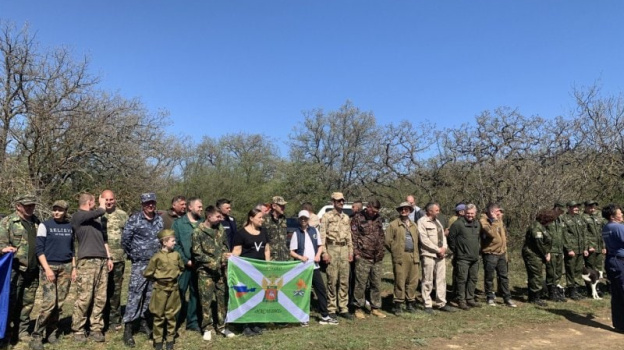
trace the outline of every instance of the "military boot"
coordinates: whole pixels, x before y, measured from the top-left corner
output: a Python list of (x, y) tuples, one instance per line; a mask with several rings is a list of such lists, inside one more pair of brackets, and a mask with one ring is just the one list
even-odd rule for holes
[(576, 301), (581, 299), (581, 297), (578, 293), (575, 287), (571, 287), (567, 290), (569, 290), (569, 295), (570, 299), (571, 299)]
[(413, 301), (408, 301), (406, 305), (406, 307), (405, 311), (409, 313), (415, 313), (417, 310), (415, 306), (415, 302)]
[(127, 322), (129, 323), (125, 323), (124, 333), (123, 337), (123, 341), (125, 345), (132, 348), (136, 346), (135, 339), (134, 341), (133, 334), (133, 327), (132, 322)]
[(174, 348), (174, 341), (170, 341), (166, 342), (166, 350), (173, 350)]
[(147, 320), (146, 319), (142, 319), (141, 318), (139, 331), (147, 335), (148, 339), (150, 339), (152, 334), (152, 330)]
[(402, 305), (403, 304), (399, 302), (395, 302), (394, 305), (393, 312), (396, 316), (400, 316), (403, 312)]
[(154, 350), (163, 350), (163, 342), (158, 342), (154, 341), (153, 347), (154, 345)]

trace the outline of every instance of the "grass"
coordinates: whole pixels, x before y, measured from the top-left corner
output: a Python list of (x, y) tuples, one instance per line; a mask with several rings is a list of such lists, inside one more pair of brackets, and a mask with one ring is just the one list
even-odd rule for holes
[[(579, 302), (551, 303), (545, 308), (538, 308), (526, 303), (526, 274), (522, 260), (519, 256), (513, 256), (510, 260), (510, 282), (513, 296), (519, 305), (518, 308), (484, 306), (467, 312), (459, 311), (451, 314), (435, 311), (433, 315), (428, 315), (421, 311), (415, 314), (407, 314), (397, 317), (389, 313), (392, 302), (392, 275), (389, 254), (384, 261), (383, 298), (383, 308), (389, 315), (384, 320), (368, 316), (366, 320), (348, 321), (341, 318), (339, 326), (322, 326), (311, 319), (310, 326), (305, 328), (294, 325), (283, 328), (268, 328), (262, 336), (249, 338), (238, 336), (232, 340), (218, 337), (210, 343), (203, 341), (199, 333), (186, 333), (183, 329), (176, 341), (176, 349), (198, 348), (203, 349), (214, 348), (225, 349), (264, 349), (271, 350), (305, 348), (328, 349), (390, 349), (427, 348), (432, 338), (450, 338), (467, 334), (489, 334), (495, 330), (521, 325), (533, 325), (565, 320), (578, 320), (591, 315), (595, 312), (609, 307), (609, 299), (595, 300), (585, 299)], [(86, 347), (95, 350), (123, 348), (122, 331), (106, 333), (107, 342), (103, 344), (89, 342)], [(47, 349), (80, 350), (86, 346), (74, 343), (70, 334), (66, 334), (60, 342), (54, 345), (45, 345)], [(152, 343), (142, 334), (136, 334), (135, 339), (139, 350), (152, 349)], [(64, 309), (65, 317), (70, 317), (75, 293), (73, 287)], [(483, 273), (481, 264), (478, 290), (483, 288)], [(27, 343), (19, 343), (15, 349), (28, 349)], [(447, 274), (447, 280), (450, 284), (450, 268)], [(127, 290), (127, 277), (124, 283), (124, 291)], [(126, 274), (131, 270), (127, 265)], [(482, 293), (479, 300), (484, 301)], [(65, 318), (65, 324), (70, 320)], [(121, 304), (125, 304), (125, 297)]]

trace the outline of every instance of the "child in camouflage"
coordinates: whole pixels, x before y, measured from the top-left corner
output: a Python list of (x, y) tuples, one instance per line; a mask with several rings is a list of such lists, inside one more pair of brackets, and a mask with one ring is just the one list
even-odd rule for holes
[(167, 350), (172, 350), (174, 345), (174, 340), (176, 328), (176, 317), (181, 307), (181, 303), (177, 280), (184, 268), (184, 264), (178, 252), (173, 250), (175, 243), (174, 231), (169, 229), (164, 229), (157, 235), (163, 249), (152, 256), (147, 267), (143, 272), (143, 276), (154, 281), (154, 285), (149, 306), (149, 310), (153, 315), (154, 320), (153, 325), (153, 332), (154, 346), (155, 350), (162, 350), (165, 341)]

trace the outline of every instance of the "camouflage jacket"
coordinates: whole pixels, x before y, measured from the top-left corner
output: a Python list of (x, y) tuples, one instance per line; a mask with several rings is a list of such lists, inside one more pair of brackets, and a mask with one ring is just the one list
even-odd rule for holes
[(546, 255), (550, 252), (552, 244), (552, 238), (550, 232), (543, 225), (536, 221), (526, 230), (525, 240), (523, 248), (523, 253), (531, 253), (538, 256), (540, 259), (544, 260)]
[(605, 247), (604, 242), (602, 236), (602, 230), (603, 226), (607, 223), (605, 219), (596, 215), (582, 214), (582, 216), (587, 225), (586, 238), (586, 244), (588, 248), (593, 248), (599, 253)]
[(564, 254), (563, 245), (563, 238), (565, 226), (561, 216), (556, 219), (546, 227), (546, 228), (550, 237), (551, 241), (550, 253)]
[(587, 225), (582, 216), (580, 215), (575, 215), (563, 214), (561, 217), (562, 221), (565, 226), (563, 229), (563, 244), (565, 253), (572, 251), (574, 251), (576, 255), (580, 254), (587, 249), (586, 239)]
[(351, 220), (351, 230), (353, 245), (354, 256), (375, 262), (379, 262), (383, 260), (385, 250), (384, 247), (385, 239), (384, 235), (382, 218), (378, 215), (370, 219), (364, 210), (354, 214)]
[(272, 261), (287, 261), (291, 260), (289, 246), (287, 239), (287, 228), (286, 219), (282, 214), (276, 221), (273, 217), (272, 212), (264, 216), (262, 227), (266, 230), (270, 243), (270, 252)]
[(227, 245), (227, 238), (224, 227), (220, 224), (215, 228), (209, 226), (205, 221), (193, 230), (192, 239), (192, 244), (191, 253), (193, 261), (197, 264), (198, 268), (211, 275), (221, 273), (223, 267), (225, 262), (224, 255), (229, 252)]
[(111, 213), (106, 213), (101, 217), (101, 221), (108, 238), (109, 249), (114, 262), (123, 262), (125, 259), (125, 253), (121, 244), (122, 234), (125, 225), (129, 218), (126, 212), (117, 208)]
[[(31, 250), (33, 255), (35, 251), (34, 246), (30, 248), (28, 233), (27, 229), (23, 226), (21, 217), (15, 212), (3, 218), (0, 222), (0, 250), (1, 250), (7, 247), (15, 247), (18, 249), (14, 254), (13, 268), (18, 268), (23, 271), (36, 268), (39, 266), (29, 266), (29, 258), (33, 258), (28, 254)], [(31, 240), (34, 245), (36, 241), (37, 228), (41, 221), (34, 215), (30, 218), (34, 226), (32, 233), (34, 235)]]
[(121, 240), (122, 246), (129, 259), (133, 262), (139, 261), (146, 262), (160, 249), (160, 243), (157, 237), (158, 233), (163, 230), (163, 220), (159, 215), (155, 215), (152, 220), (148, 220), (142, 212), (136, 212), (130, 216), (124, 227)]

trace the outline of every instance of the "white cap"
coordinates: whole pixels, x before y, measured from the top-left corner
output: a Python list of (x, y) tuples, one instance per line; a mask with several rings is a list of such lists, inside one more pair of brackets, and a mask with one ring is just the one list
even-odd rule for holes
[(298, 214), (298, 218), (299, 218), (303, 217), (310, 218), (310, 213), (306, 210), (301, 210)]

